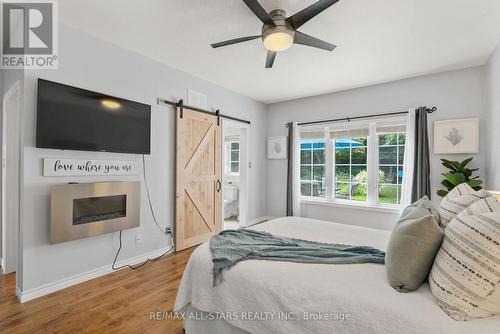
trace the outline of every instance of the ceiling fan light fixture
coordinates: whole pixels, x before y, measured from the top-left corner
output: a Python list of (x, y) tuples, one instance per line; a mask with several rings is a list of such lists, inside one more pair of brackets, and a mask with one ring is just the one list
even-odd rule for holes
[(283, 26), (279, 26), (269, 29), (263, 33), (263, 43), (266, 49), (276, 52), (284, 51), (288, 49), (293, 45), (294, 41), (294, 31)]
[(276, 57), (277, 53), (288, 49), (294, 44), (298, 44), (328, 51), (333, 51), (337, 46), (301, 32), (297, 30), (303, 25), (339, 1), (340, 0), (317, 0), (311, 5), (289, 17), (286, 16), (286, 12), (281, 9), (275, 9), (269, 12), (261, 6), (258, 0), (242, 0), (247, 6), (263, 24), (261, 35), (255, 35), (237, 38), (216, 43), (211, 44), (212, 48), (217, 48), (241, 43), (261, 38), (266, 49), (268, 50), (266, 59), (265, 68), (272, 68)]

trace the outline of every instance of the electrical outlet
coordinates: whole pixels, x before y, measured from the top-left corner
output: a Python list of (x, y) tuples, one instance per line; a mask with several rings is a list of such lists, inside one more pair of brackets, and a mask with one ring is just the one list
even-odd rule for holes
[(142, 236), (141, 234), (137, 234), (135, 238), (136, 245), (137, 244), (142, 243)]

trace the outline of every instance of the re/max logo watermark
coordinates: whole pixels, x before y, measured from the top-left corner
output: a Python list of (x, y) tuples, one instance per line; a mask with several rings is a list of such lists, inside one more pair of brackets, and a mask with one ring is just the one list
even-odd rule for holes
[(1, 60), (0, 67), (3, 69), (56, 69), (58, 65), (58, 8), (56, 0), (33, 0), (29, 1), (7, 0), (1, 3), (1, 11), (0, 16), (2, 19), (1, 30)]

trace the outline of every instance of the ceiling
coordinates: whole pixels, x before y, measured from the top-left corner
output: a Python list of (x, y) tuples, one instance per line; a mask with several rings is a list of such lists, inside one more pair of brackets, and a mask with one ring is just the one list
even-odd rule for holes
[[(264, 69), (266, 53), (260, 39), (219, 49), (211, 49), (210, 43), (243, 36), (260, 34), (261, 23), (241, 0), (144, 0), (140, 1), (108, 0), (60, 0), (60, 19), (65, 23), (166, 64), (260, 101), (268, 103), (348, 89), (449, 70), (481, 65), (485, 63), (500, 39), (500, 0), (342, 0), (301, 27), (301, 31), (337, 45), (337, 49), (332, 52), (297, 45), (278, 55), (272, 69)], [(316, 1), (314, 0), (259, 0), (267, 11), (281, 7), (289, 16)]]

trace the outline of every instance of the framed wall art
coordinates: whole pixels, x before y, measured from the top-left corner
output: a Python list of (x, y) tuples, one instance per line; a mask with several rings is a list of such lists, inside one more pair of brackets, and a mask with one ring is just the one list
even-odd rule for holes
[(479, 153), (479, 118), (469, 118), (465, 119), (459, 119), (439, 121), (434, 121), (434, 154), (462, 154)]
[(279, 137), (268, 137), (267, 151), (268, 155), (268, 159), (286, 159), (287, 157), (287, 137), (285, 136), (281, 136)]

